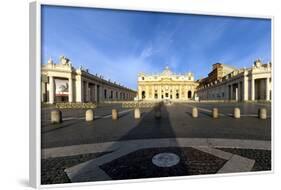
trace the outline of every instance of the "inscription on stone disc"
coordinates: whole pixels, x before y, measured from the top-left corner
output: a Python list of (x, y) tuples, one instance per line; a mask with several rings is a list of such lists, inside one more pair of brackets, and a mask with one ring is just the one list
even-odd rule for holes
[(154, 156), (153, 155), (152, 162), (153, 164), (159, 167), (170, 167), (175, 165), (179, 163), (180, 159), (176, 154), (172, 153), (160, 153), (158, 154)]

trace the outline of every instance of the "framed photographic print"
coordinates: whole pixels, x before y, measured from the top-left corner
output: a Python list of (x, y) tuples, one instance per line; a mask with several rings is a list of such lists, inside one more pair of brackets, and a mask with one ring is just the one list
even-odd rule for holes
[(272, 173), (272, 133), (273, 67), (272, 32), (273, 18), (268, 16), (231, 15), (214, 13), (186, 12), (171, 10), (148, 10), (113, 7), (105, 7), (75, 3), (48, 3), (38, 1), (30, 4), (30, 83), (32, 91), (30, 93), (30, 180), (33, 187), (59, 185), (66, 186), (84, 183), (90, 184), (135, 181), (200, 177), (266, 173)]

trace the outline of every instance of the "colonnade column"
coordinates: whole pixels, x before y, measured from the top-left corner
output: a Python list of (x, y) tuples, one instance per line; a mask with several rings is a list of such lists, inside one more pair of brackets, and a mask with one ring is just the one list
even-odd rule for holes
[(54, 103), (54, 96), (55, 88), (54, 90), (55, 86), (54, 88), (55, 83), (54, 85), (54, 80), (53, 76), (50, 76), (49, 79), (50, 80), (49, 83), (49, 103), (52, 104)]
[(89, 84), (86, 80), (85, 82), (85, 102), (88, 102), (89, 100)]
[(98, 98), (97, 99), (98, 94), (97, 91), (97, 84), (95, 84), (94, 87), (94, 94), (95, 98), (94, 96), (94, 101), (97, 102)]
[(243, 83), (243, 99), (244, 101), (248, 101), (248, 92), (249, 94), (248, 85), (248, 79), (249, 78), (245, 77)]
[(228, 91), (229, 89), (228, 90), (228, 85), (225, 85), (224, 90), (224, 99), (227, 100), (229, 99)]
[(269, 82), (269, 78), (266, 78), (266, 100), (269, 101), (270, 99), (270, 93), (269, 90), (270, 92), (269, 84), (270, 86)]
[(238, 81), (238, 84), (236, 92), (236, 101), (239, 101), (240, 99), (241, 90), (239, 89), (241, 88), (240, 85), (240, 81)]
[(254, 101), (255, 99), (255, 80), (252, 74), (251, 85), (251, 100)]
[(233, 98), (233, 90), (232, 85), (233, 84), (229, 85), (230, 91), (230, 100), (234, 99)]
[(73, 83), (72, 76), (70, 76), (69, 79), (69, 102), (73, 102)]
[(103, 90), (102, 85), (99, 85), (99, 96), (98, 94), (99, 98), (99, 102), (101, 102), (103, 99)]

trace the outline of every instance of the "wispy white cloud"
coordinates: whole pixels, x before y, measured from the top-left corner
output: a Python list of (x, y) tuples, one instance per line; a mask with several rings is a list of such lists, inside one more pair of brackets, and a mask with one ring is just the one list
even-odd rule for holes
[(144, 49), (143, 50), (140, 55), (140, 58), (144, 59), (150, 57), (153, 53), (152, 46), (151, 45), (149, 46)]

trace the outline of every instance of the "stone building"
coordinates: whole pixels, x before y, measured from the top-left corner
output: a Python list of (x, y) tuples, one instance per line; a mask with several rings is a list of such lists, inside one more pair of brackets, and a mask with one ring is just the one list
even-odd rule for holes
[(181, 101), (190, 100), (194, 99), (195, 95), (196, 88), (198, 85), (198, 83), (194, 81), (194, 77), (192, 73), (187, 73), (182, 75), (173, 73), (167, 66), (162, 73), (158, 74), (148, 74), (140, 73), (138, 77), (138, 99), (140, 100), (159, 101), (164, 100)]
[(237, 69), (233, 67), (226, 64), (218, 63), (216, 63), (212, 65), (212, 70), (208, 75), (208, 77), (204, 78), (201, 81), (200, 79), (199, 87), (203, 86), (210, 83), (220, 80), (222, 80), (223, 76), (224, 76), (230, 73), (235, 70)]
[(57, 65), (50, 59), (47, 64), (42, 65), (41, 70), (41, 101), (53, 104), (57, 102), (98, 102), (105, 101), (128, 100), (133, 100), (137, 93), (133, 90), (127, 88), (109, 80), (105, 80), (102, 76), (94, 75), (88, 72), (88, 70), (80, 68), (79, 69), (75, 69), (68, 58), (61, 56), (60, 61)]
[[(199, 85), (197, 91), (198, 96), (200, 100), (232, 100), (236, 101), (261, 100), (271, 100), (272, 89), (271, 74), (271, 63), (265, 64), (262, 63), (261, 60), (256, 60), (251, 68), (244, 68), (240, 69), (232, 68), (223, 64), (217, 64), (213, 65), (213, 69), (206, 78), (199, 80)], [(219, 67), (221, 71), (225, 70), (225, 73), (222, 71), (220, 76), (214, 77), (213, 73), (217, 73)]]

